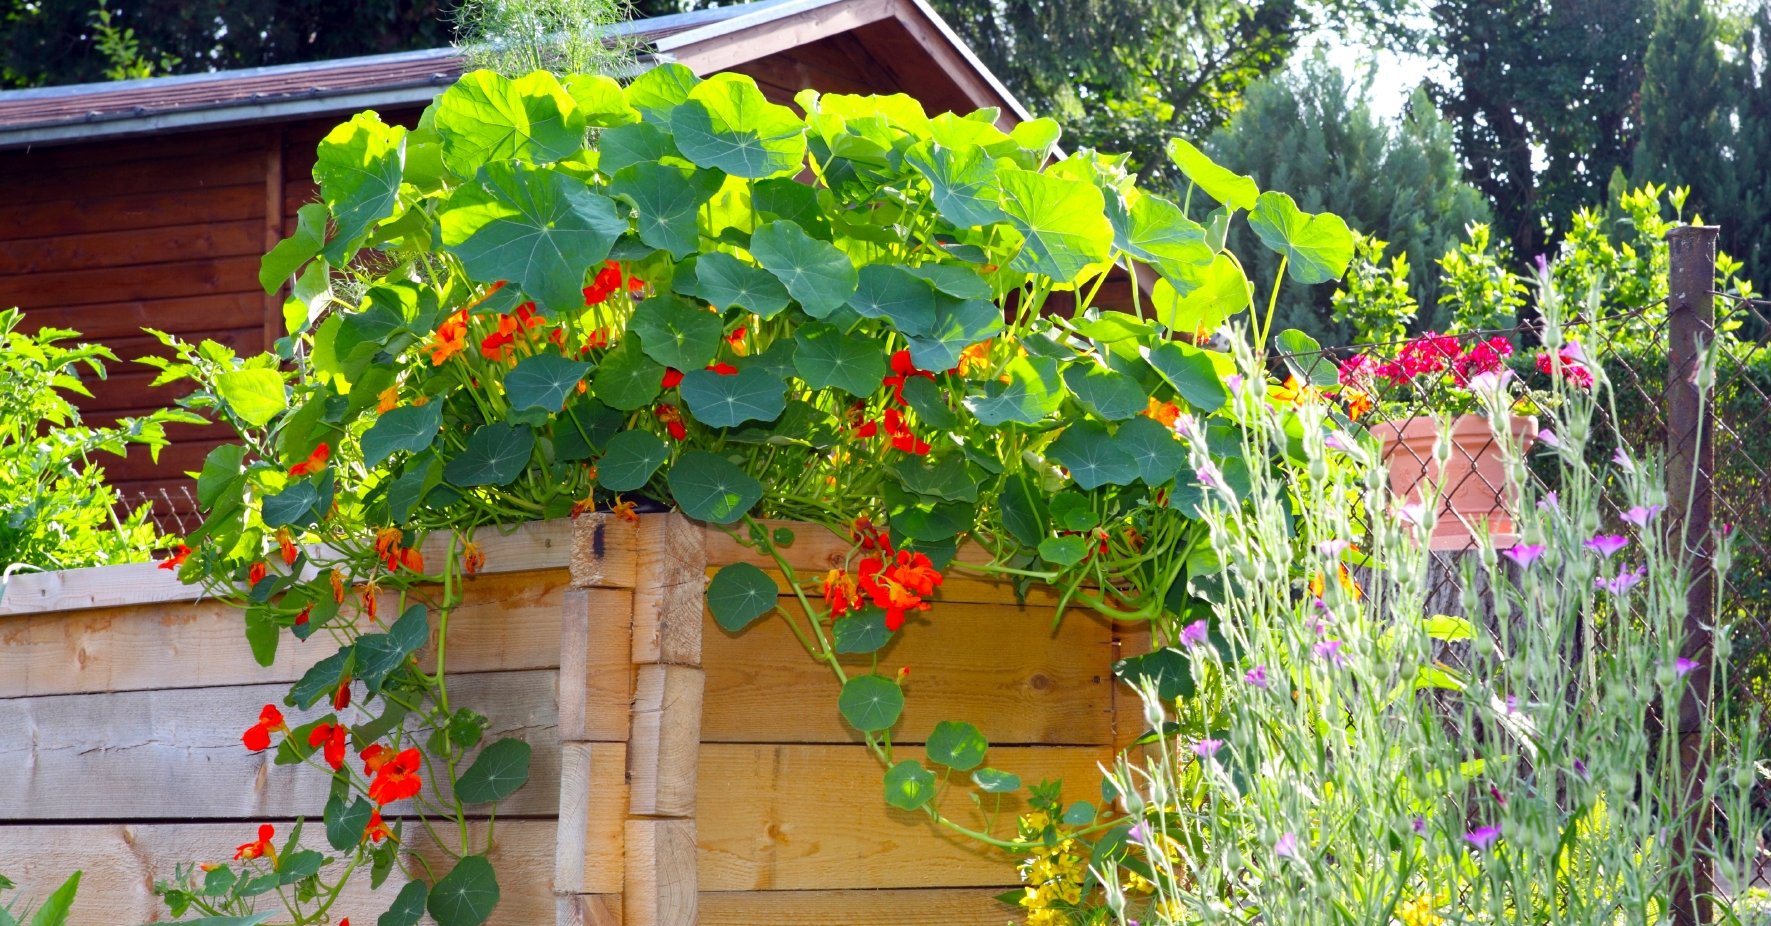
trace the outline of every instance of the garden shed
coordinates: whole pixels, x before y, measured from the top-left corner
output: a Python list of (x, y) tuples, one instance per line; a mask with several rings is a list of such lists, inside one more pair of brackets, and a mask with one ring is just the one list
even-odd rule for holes
[[(317, 196), (311, 175), (316, 143), (330, 128), (359, 110), (375, 109), (388, 121), (414, 125), (423, 107), (461, 73), (460, 59), (452, 48), (197, 75), (0, 92), (0, 305), (24, 308), (28, 324), (70, 328), (109, 346), (127, 362), (159, 347), (139, 329), (155, 327), (191, 340), (211, 338), (245, 354), (261, 352), (280, 334), (280, 297), (266, 297), (258, 283), (259, 257), (294, 228), (297, 208)], [(1025, 111), (922, 0), (763, 0), (628, 23), (617, 28), (639, 38), (648, 62), (677, 61), (702, 74), (731, 70), (752, 76), (770, 97), (785, 104), (801, 88), (847, 93), (908, 93), (932, 112), (998, 107), (1004, 127), (1026, 117)], [(142, 448), (106, 466), (128, 502), (182, 486), (223, 434), (217, 427), (179, 427), (156, 464)], [(154, 372), (125, 362), (96, 384), (84, 410), (95, 425), (165, 405), (177, 396), (173, 389), (149, 389)]]

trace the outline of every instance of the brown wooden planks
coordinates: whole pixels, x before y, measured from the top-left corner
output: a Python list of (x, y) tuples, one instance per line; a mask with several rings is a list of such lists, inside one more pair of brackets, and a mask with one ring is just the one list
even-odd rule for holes
[[(961, 837), (937, 830), (922, 814), (894, 810), (883, 802), (882, 768), (863, 746), (703, 745), (701, 751), (698, 817), (700, 887), (704, 891), (814, 890), (914, 887), (982, 887), (1002, 884), (1011, 870), (1008, 857)], [(986, 763), (1035, 783), (1043, 778), (1063, 778), (1067, 799), (1099, 799), (1097, 763), (1110, 758), (1106, 748), (992, 748)], [(978, 823), (963, 789), (952, 789), (942, 807), (958, 821), (970, 825)], [(1005, 800), (997, 826), (999, 837), (1012, 835), (1015, 814), (1026, 810), (1017, 800)], [(780, 707), (785, 712), (829, 702), (810, 694)], [(897, 749), (897, 760), (921, 758), (919, 749)]]
[(262, 291), (254, 291), (162, 299), (143, 299), (119, 292), (111, 298), (119, 301), (79, 306), (25, 306), (25, 331), (47, 326), (78, 330), (88, 340), (106, 340), (141, 337), (142, 328), (151, 327), (182, 335), (222, 329), (246, 328), (256, 324), (262, 309)]
[[(241, 733), (255, 721), (263, 704), (277, 704), (291, 727), (332, 714), (326, 699), (305, 712), (283, 705), (287, 684), (174, 689), (0, 700), (0, 803), (0, 821), (290, 818), (320, 815), (332, 784), (328, 776), (308, 765), (274, 765), (275, 749), (253, 754), (242, 745)], [(528, 740), (533, 746), (530, 783), (498, 808), (503, 815), (552, 816), (559, 801), (560, 756), (555, 703), (556, 671), (528, 671), (450, 674), (450, 698), (489, 717), (484, 744), (506, 736)], [(347, 724), (360, 723), (382, 710), (378, 702), (369, 714), (350, 707), (340, 715)], [(614, 704), (607, 719), (621, 721), (622, 705)], [(404, 813), (403, 805), (393, 805), (389, 813)], [(356, 766), (356, 751), (351, 749), (347, 759)]]
[(128, 229), (159, 228), (263, 217), (263, 186), (261, 182), (187, 190), (132, 192), (102, 199), (71, 198), (0, 208), (0, 241)]
[[(878, 657), (883, 675), (910, 666), (904, 717), (893, 736), (905, 742), (920, 742), (939, 720), (973, 721), (992, 742), (1027, 744), (1104, 744), (1112, 741), (1111, 694), (1112, 631), (1097, 618), (1080, 610), (1067, 616), (1054, 633), (1048, 608), (942, 602), (914, 617)], [(837, 683), (829, 668), (806, 654), (779, 615), (771, 615), (736, 635), (723, 632), (709, 615), (703, 628), (708, 698), (702, 736), (707, 742), (858, 742), (858, 735), (843, 722), (836, 708)], [(868, 671), (870, 658), (844, 657), (852, 673)], [(782, 606), (804, 625), (796, 602), (782, 598)]]
[(810, 890), (796, 891), (702, 892), (699, 901), (699, 926), (827, 926), (840, 923), (844, 926), (1002, 926), (1012, 918), (1015, 910), (994, 898), (1007, 889)]
[(137, 266), (49, 272), (34, 272), (0, 277), (0, 301), (24, 307), (50, 305), (63, 306), (110, 302), (122, 295), (141, 300), (205, 295), (218, 292), (249, 292), (260, 289), (258, 281), (259, 260), (255, 255), (158, 262)]
[(0, 275), (31, 274), (166, 263), (197, 258), (246, 255), (256, 261), (262, 252), (262, 224), (248, 219), (150, 230), (105, 231), (13, 241), (0, 248)]

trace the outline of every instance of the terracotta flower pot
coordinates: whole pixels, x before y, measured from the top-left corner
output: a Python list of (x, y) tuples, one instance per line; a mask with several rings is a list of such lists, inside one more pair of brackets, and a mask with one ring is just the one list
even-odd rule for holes
[[(1485, 415), (1467, 414), (1452, 420), (1450, 428), (1451, 449), (1442, 483), (1433, 451), (1439, 432), (1439, 421), (1429, 415), (1375, 425), (1372, 430), (1383, 440), (1383, 457), (1388, 467), (1391, 492), (1397, 499), (1420, 501), (1423, 487), (1439, 483), (1441, 495), (1437, 519), (1428, 547), (1436, 551), (1461, 550), (1474, 547), (1476, 526), (1486, 522), (1491, 539), (1499, 546), (1509, 546), (1514, 538), (1512, 508), (1516, 494), (1508, 489), (1500, 445)], [(1512, 416), (1509, 421), (1509, 436), (1523, 452), (1534, 442), (1538, 429), (1535, 417)]]

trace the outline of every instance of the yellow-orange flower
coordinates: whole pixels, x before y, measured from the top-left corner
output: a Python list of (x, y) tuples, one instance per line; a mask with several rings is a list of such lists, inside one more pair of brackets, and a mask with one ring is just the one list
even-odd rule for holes
[(1353, 419), (1359, 419), (1371, 411), (1374, 406), (1371, 396), (1362, 390), (1348, 387), (1342, 390), (1341, 394), (1344, 399), (1348, 416)]
[(464, 351), (467, 346), (467, 310), (462, 310), (446, 319), (433, 335), (429, 345), (433, 366), (440, 366), (451, 357)]
[(396, 407), (398, 398), (398, 385), (393, 385), (378, 394), (378, 412), (385, 413)]
[(1148, 401), (1147, 409), (1141, 413), (1171, 429), (1173, 428), (1181, 413), (1179, 406), (1173, 402), (1160, 402), (1152, 396)]

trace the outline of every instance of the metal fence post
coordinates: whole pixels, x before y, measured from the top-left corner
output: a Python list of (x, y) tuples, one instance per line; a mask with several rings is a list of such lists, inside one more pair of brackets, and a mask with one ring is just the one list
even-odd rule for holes
[(1672, 903), (1675, 922), (1692, 926), (1710, 922), (1714, 875), (1707, 851), (1713, 828), (1713, 811), (1701, 795), (1708, 762), (1701, 745), (1711, 673), (1711, 638), (1717, 578), (1711, 566), (1712, 481), (1715, 467), (1714, 434), (1709, 397), (1695, 379), (1715, 334), (1714, 287), (1718, 228), (1713, 226), (1682, 226), (1669, 231), (1668, 369), (1665, 401), (1667, 420), (1665, 477), (1670, 515), (1669, 537), (1688, 552), (1692, 568), (1681, 654), (1697, 666), (1687, 677), (1678, 717), (1682, 762), (1688, 788), (1684, 804), (1697, 818), (1674, 829), (1673, 862), (1679, 865)]

